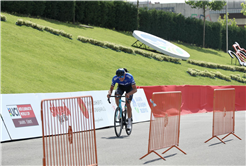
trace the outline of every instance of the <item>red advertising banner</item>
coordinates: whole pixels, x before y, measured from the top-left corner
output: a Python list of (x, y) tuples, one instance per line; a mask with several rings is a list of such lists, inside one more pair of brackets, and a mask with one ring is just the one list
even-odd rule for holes
[(213, 99), (214, 89), (218, 89), (233, 88), (235, 89), (235, 110), (238, 111), (242, 110), (246, 110), (246, 86), (211, 86), (189, 85), (182, 85), (178, 86), (174, 85), (166, 85), (161, 86), (139, 86), (136, 88), (140, 88), (144, 89), (149, 105), (151, 104), (150, 102), (153, 92), (162, 92), (177, 91), (181, 91), (182, 93), (182, 99), (181, 114), (201, 113), (206, 112), (212, 112), (213, 110)]
[(15, 126), (16, 127), (20, 127), (33, 126), (38, 125), (38, 122), (35, 115), (33, 110), (30, 104), (26, 104), (24, 105), (7, 105), (7, 109), (9, 113), (10, 117), (11, 117)]

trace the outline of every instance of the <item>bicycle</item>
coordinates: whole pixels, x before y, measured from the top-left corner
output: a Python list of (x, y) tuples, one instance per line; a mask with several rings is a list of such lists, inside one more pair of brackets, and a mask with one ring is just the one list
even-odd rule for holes
[[(114, 125), (115, 133), (117, 137), (120, 137), (123, 127), (125, 126), (125, 128), (127, 135), (130, 135), (132, 131), (132, 123), (131, 125), (131, 129), (129, 129), (127, 128), (128, 120), (126, 117), (127, 117), (127, 108), (125, 103), (125, 107), (123, 111), (121, 104), (122, 102), (126, 102), (121, 99), (121, 97), (126, 97), (124, 96), (109, 96), (112, 97), (118, 97), (119, 99), (119, 106), (116, 108), (114, 116)], [(108, 98), (108, 101), (111, 105), (110, 99), (111, 98)], [(127, 101), (128, 103), (128, 100)]]

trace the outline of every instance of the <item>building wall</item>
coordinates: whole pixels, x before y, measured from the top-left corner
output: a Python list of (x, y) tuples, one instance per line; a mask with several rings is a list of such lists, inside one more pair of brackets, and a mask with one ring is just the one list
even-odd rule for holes
[[(139, 7), (148, 7), (150, 9), (154, 9), (168, 11), (176, 13), (180, 13), (186, 17), (196, 17), (200, 19), (204, 18), (200, 15), (203, 15), (203, 10), (201, 9), (197, 9), (191, 8), (191, 6), (187, 4), (183, 3), (169, 3), (167, 4), (140, 4)], [(211, 14), (209, 18), (209, 11), (206, 11), (205, 15), (207, 16), (206, 19), (206, 20), (216, 22), (219, 16), (219, 14), (213, 14), (211, 18)]]
[[(190, 5), (183, 3), (178, 3), (158, 4), (150, 4), (144, 3), (146, 4), (139, 4), (140, 9), (141, 8), (146, 7), (150, 9), (154, 9), (167, 11), (176, 13), (180, 13), (186, 17), (195, 17), (199, 19), (203, 19), (203, 10), (201, 9), (192, 9)], [(243, 0), (235, 0), (228, 2), (228, 7), (229, 19), (231, 19), (235, 18), (238, 26), (245, 26), (246, 24), (246, 16), (243, 15), (240, 11), (242, 10), (241, 3), (245, 1)], [(226, 5), (221, 11), (217, 11), (207, 10), (205, 14), (205, 17), (207, 21), (217, 22), (220, 15), (221, 15), (223, 19), (223, 15), (226, 13)]]

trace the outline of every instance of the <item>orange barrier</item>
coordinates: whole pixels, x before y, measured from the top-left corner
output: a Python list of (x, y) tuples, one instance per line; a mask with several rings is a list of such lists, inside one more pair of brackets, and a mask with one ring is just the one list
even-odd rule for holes
[(91, 96), (83, 96), (81, 97), (60, 98), (54, 99), (46, 99), (41, 101), (41, 115), (42, 121), (43, 155), (43, 166), (50, 165), (98, 165), (97, 158), (96, 138), (95, 129), (93, 99)]
[(151, 113), (150, 120), (149, 137), (148, 150), (147, 154), (140, 158), (141, 159), (153, 152), (163, 159), (165, 160), (165, 158), (158, 154), (155, 150), (161, 149), (164, 148), (169, 147), (171, 147), (162, 153), (163, 154), (172, 148), (175, 147), (185, 154), (187, 154), (179, 148), (177, 147), (179, 144), (180, 123), (181, 99), (181, 92), (175, 91), (177, 92), (154, 92), (152, 95)]
[[(224, 140), (223, 142), (222, 140), (231, 134), (232, 134), (241, 140), (241, 138), (240, 138), (234, 134), (235, 128), (235, 89), (233, 88), (227, 89), (215, 89), (214, 92), (213, 119), (213, 124), (212, 137), (206, 141), (205, 142), (205, 143), (209, 141), (213, 138), (217, 138), (218, 139), (225, 144)], [(227, 134), (226, 136), (221, 139), (217, 136)]]

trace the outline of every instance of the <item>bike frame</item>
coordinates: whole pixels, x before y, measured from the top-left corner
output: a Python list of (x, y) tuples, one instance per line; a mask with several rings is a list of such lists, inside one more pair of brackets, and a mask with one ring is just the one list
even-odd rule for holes
[(119, 97), (119, 104), (120, 112), (120, 116), (123, 117), (123, 112), (122, 114), (123, 111), (121, 103), (124, 102), (124, 101), (120, 98), (125, 96), (120, 96), (122, 97)]
[[(123, 109), (121, 103), (124, 102), (125, 104), (125, 101), (120, 98), (122, 97), (126, 97), (124, 96), (109, 96), (112, 97), (116, 97), (114, 98), (118, 97), (119, 99), (119, 106), (118, 106), (120, 109), (120, 117), (123, 117)], [(108, 102), (111, 103), (109, 99), (108, 97)]]

